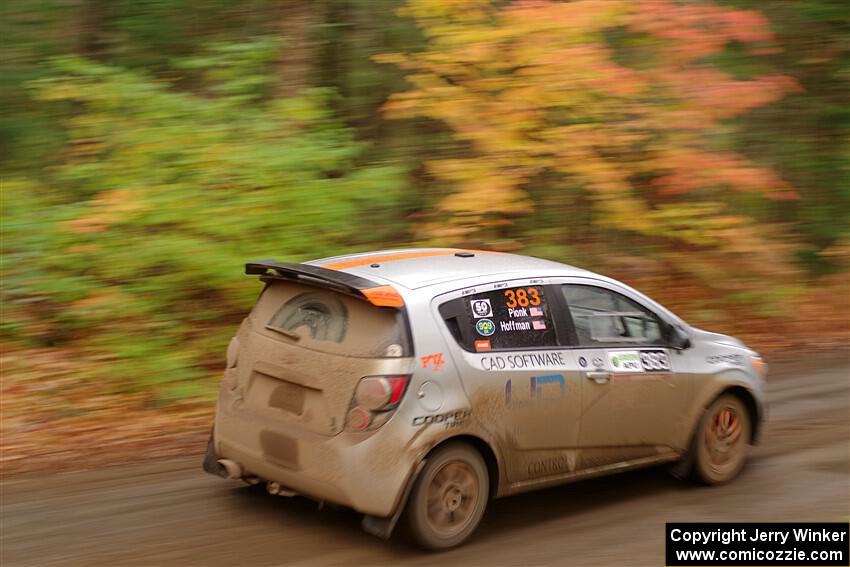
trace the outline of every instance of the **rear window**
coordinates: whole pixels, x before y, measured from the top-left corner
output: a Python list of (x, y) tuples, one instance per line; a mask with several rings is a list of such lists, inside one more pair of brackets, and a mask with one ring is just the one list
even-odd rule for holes
[(449, 329), (461, 345), (469, 351), (514, 350), (550, 347), (558, 345), (551, 313), (544, 287), (540, 285), (530, 285), (495, 290), (453, 300), (441, 306), (440, 311)]
[(374, 306), (360, 299), (327, 289), (283, 281), (270, 281), (251, 313), (252, 326), (254, 330), (271, 338), (322, 352), (360, 357), (399, 357), (411, 355), (407, 326), (403, 312), (399, 310)]

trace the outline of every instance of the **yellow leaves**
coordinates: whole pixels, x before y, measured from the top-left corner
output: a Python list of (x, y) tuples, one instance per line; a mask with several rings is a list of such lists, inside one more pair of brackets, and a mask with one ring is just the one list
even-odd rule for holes
[[(785, 261), (765, 246), (751, 218), (729, 212), (721, 199), (730, 191), (758, 193), (773, 199), (796, 198), (793, 189), (769, 169), (760, 167), (736, 153), (713, 150), (713, 134), (722, 121), (774, 100), (799, 87), (788, 77), (767, 76), (741, 81), (703, 60), (732, 41), (757, 42), (763, 49), (771, 34), (765, 19), (757, 13), (703, 3), (628, 0), (522, 1), (510, 3), (412, 0), (410, 11), (431, 41), (423, 52), (384, 56), (377, 60), (406, 68), (413, 89), (392, 97), (384, 109), (393, 117), (428, 117), (445, 123), (459, 143), (458, 156), (428, 162), (428, 172), (453, 190), (438, 202), (439, 218), (428, 219), (428, 235), (442, 225), (445, 237), (471, 241), (478, 236), (492, 242), (512, 219), (532, 211), (530, 184), (544, 178), (546, 192), (581, 190), (576, 202), (589, 202), (593, 209), (592, 226), (663, 242), (667, 248), (683, 245), (720, 250), (737, 256), (747, 249), (780, 264)], [(626, 65), (610, 35), (627, 38), (640, 37), (639, 62)]]
[(82, 234), (95, 233), (106, 231), (110, 226), (127, 220), (132, 217), (134, 213), (144, 209), (145, 205), (141, 198), (139, 190), (129, 189), (120, 189), (111, 191), (102, 192), (88, 203), (89, 214), (63, 223), (64, 227), (70, 232)]
[(101, 248), (97, 245), (93, 244), (84, 244), (82, 245), (76, 245), (68, 247), (64, 250), (65, 254), (70, 255), (81, 255), (94, 254)]
[(451, 213), (473, 212), (479, 214), (493, 213), (522, 214), (530, 212), (531, 204), (526, 193), (519, 187), (526, 179), (520, 167), (512, 171), (495, 163), (486, 163), (479, 160), (448, 159), (433, 161), (427, 164), (429, 172), (438, 177), (453, 182), (459, 190), (445, 198), (440, 203), (441, 209)]
[(91, 320), (102, 318), (116, 319), (116, 313), (121, 312), (122, 305), (126, 303), (126, 298), (123, 297), (120, 289), (114, 287), (98, 289), (83, 299), (74, 302), (68, 306), (67, 310), (68, 316)]
[(418, 20), (432, 20), (436, 19), (453, 22), (473, 22), (486, 18), (491, 8), (491, 2), (487, 0), (410, 0), (405, 8), (401, 9), (402, 14), (412, 16)]
[(550, 1), (528, 2), (517, 2), (504, 9), (504, 25), (516, 30), (517, 35), (549, 31), (559, 34), (567, 41), (587, 42), (591, 35), (622, 24), (629, 11), (628, 2), (620, 0), (576, 0), (568, 3)]

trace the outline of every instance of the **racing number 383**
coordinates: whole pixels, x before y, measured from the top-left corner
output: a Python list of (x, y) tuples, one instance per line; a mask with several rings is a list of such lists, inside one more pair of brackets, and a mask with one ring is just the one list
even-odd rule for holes
[(522, 288), (512, 289), (505, 290), (504, 294), (507, 299), (505, 306), (511, 308), (533, 306), (539, 306), (541, 302), (538, 290), (535, 288), (531, 287), (526, 289)]
[(669, 359), (664, 351), (642, 351), (639, 353), (642, 366), (649, 371), (657, 370), (658, 371), (669, 371), (670, 369)]

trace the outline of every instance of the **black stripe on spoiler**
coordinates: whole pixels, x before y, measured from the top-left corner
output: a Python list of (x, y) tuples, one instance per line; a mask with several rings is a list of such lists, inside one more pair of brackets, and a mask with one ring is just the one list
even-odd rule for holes
[(336, 288), (358, 297), (378, 306), (391, 307), (403, 307), (403, 301), (396, 291), (390, 287), (367, 279), (344, 272), (310, 265), (294, 263), (279, 263), (273, 260), (266, 260), (256, 262), (246, 263), (244, 272), (248, 275), (256, 275), (274, 278), (283, 278), (299, 280), (308, 283), (315, 283)]
[[(277, 275), (297, 279), (301, 279), (305, 277), (347, 288), (354, 291), (376, 287), (381, 284), (348, 273), (305, 264), (291, 263), (279, 263), (273, 260), (266, 260), (245, 264), (245, 271), (246, 275)], [(268, 273), (271, 271), (276, 273)]]

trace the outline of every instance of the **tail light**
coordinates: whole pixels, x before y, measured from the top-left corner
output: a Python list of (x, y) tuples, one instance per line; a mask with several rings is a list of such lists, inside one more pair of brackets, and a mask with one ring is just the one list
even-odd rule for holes
[(388, 376), (372, 376), (362, 378), (356, 387), (353, 399), (346, 420), (347, 429), (355, 431), (363, 431), (378, 428), (388, 420), (398, 406), (405, 392), (411, 375), (390, 375)]

